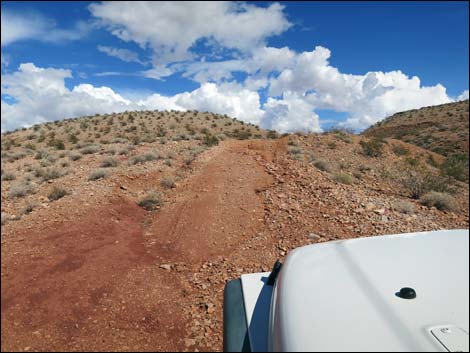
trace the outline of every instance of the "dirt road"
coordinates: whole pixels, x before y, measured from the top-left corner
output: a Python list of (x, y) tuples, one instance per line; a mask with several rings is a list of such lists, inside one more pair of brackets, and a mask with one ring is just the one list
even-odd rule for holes
[[(139, 351), (212, 349), (221, 350), (221, 295), (225, 279), (235, 274), (215, 270), (217, 279), (212, 274), (205, 285), (196, 276), (209, 267), (227, 262), (227, 256), (234, 251), (240, 252), (246, 243), (264, 227), (264, 208), (259, 191), (269, 187), (274, 182), (260, 164), (259, 160), (271, 160), (276, 152), (285, 150), (285, 141), (261, 141), (227, 141), (200, 156), (195, 173), (179, 185), (169, 196), (170, 200), (158, 213), (147, 213), (126, 196), (113, 195), (105, 207), (90, 200), (86, 212), (70, 221), (54, 226), (20, 230), (8, 243), (2, 245), (2, 282), (1, 295), (2, 351), (86, 350), (99, 351), (134, 350)], [(208, 303), (207, 294), (214, 297)]]

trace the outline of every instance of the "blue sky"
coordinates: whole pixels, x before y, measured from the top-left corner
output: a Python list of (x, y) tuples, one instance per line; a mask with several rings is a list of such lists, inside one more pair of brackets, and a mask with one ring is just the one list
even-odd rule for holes
[(144, 3), (36, 2), (2, 2), (2, 130), (26, 126), (39, 122), (89, 114), (136, 109), (196, 109), (228, 114), (279, 131), (318, 131), (340, 124), (358, 131), (394, 112), (468, 98), (469, 38), (468, 2), (293, 2), (203, 3), (190, 6), (179, 3)]

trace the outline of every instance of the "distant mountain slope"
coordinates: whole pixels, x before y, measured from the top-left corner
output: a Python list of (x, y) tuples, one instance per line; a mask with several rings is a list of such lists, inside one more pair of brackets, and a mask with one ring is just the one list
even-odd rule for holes
[(255, 125), (248, 123), (223, 115), (208, 112), (188, 111), (184, 112), (176, 111), (128, 111), (121, 113), (115, 113), (82, 117), (38, 124), (28, 129), (24, 128), (12, 132), (2, 133), (1, 146), (4, 153), (8, 151), (13, 147), (23, 147), (29, 150), (51, 147), (61, 150), (79, 148), (91, 143), (103, 145), (119, 143), (130, 143), (134, 144), (173, 141), (197, 140), (209, 142), (228, 138), (243, 139), (273, 137), (278, 136), (275, 132), (262, 129)]
[(402, 112), (395, 114), (365, 130), (362, 134), (369, 137), (394, 138), (401, 140), (421, 147), (446, 156), (462, 154), (468, 154), (469, 150), (469, 100), (459, 102), (440, 105)]

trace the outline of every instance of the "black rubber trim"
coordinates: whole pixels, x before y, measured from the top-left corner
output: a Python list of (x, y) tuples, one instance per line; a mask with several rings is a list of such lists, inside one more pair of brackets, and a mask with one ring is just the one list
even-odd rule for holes
[(267, 285), (272, 286), (273, 286), (275, 282), (282, 267), (282, 264), (278, 259), (273, 266), (273, 268), (269, 276), (267, 281)]
[(248, 334), (248, 329), (246, 319), (242, 288), (240, 279), (235, 279), (226, 283), (224, 291), (224, 304), (223, 313), (224, 317), (223, 334), (223, 348), (224, 352), (251, 352)]

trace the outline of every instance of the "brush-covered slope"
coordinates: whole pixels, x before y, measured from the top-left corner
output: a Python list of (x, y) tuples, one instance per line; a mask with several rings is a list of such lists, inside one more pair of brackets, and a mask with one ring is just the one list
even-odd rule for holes
[(399, 139), (443, 155), (448, 156), (459, 154), (468, 154), (469, 148), (469, 100), (429, 107), (397, 113), (378, 123), (367, 129), (363, 134), (370, 137), (390, 138)]

